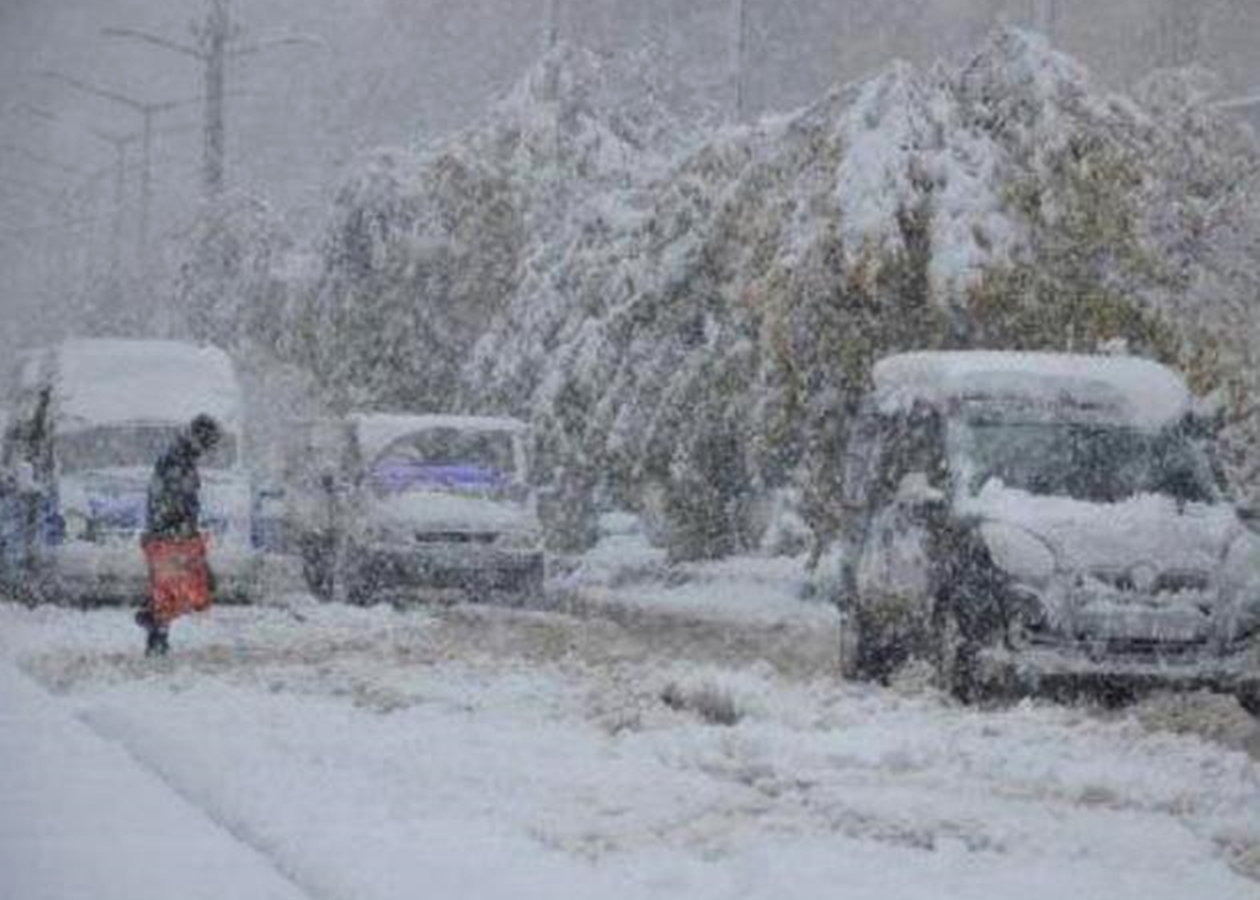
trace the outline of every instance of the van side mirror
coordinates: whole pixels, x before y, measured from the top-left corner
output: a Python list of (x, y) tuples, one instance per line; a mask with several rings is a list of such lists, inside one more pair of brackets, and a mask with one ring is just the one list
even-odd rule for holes
[(943, 504), (946, 499), (945, 493), (932, 485), (926, 473), (921, 471), (916, 471), (905, 474), (900, 482), (894, 499), (899, 504), (911, 506), (927, 506)]
[(1181, 425), (1184, 432), (1192, 438), (1203, 440), (1215, 440), (1224, 428), (1226, 423), (1227, 407), (1220, 393), (1215, 392), (1207, 397), (1195, 397), (1191, 408), (1184, 416)]

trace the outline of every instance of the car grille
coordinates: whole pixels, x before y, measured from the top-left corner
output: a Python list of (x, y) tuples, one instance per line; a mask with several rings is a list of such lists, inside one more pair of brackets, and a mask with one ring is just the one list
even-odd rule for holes
[(1148, 638), (1113, 638), (1102, 640), (1073, 640), (1048, 632), (1029, 634), (1029, 641), (1032, 645), (1060, 651), (1069, 651), (1091, 659), (1149, 663), (1192, 664), (1201, 660), (1208, 654), (1209, 642), (1206, 638), (1190, 640), (1159, 640)]
[(1128, 594), (1141, 594), (1149, 596), (1155, 596), (1163, 594), (1206, 593), (1212, 588), (1212, 581), (1209, 573), (1201, 571), (1175, 570), (1152, 573), (1144, 578), (1139, 573), (1138, 567), (1126, 570), (1095, 570), (1090, 573), (1093, 579), (1117, 591)]
[(498, 536), (492, 532), (465, 532), (455, 531), (435, 532), (415, 532), (415, 538), (418, 543), (447, 544), (492, 544)]

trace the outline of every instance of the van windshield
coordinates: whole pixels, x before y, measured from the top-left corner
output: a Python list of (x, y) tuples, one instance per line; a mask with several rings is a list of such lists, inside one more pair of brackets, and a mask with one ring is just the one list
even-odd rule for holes
[[(67, 473), (114, 468), (151, 467), (183, 430), (183, 425), (140, 425), (97, 427), (57, 435), (56, 451), (61, 471)], [(235, 443), (232, 434), (224, 434), (215, 449), (199, 461), (200, 467), (212, 469), (229, 469), (235, 458)]]
[(1202, 452), (1186, 436), (1175, 430), (1149, 432), (1130, 427), (1071, 423), (973, 423), (952, 424), (950, 432), (951, 454), (954, 471), (968, 493), (977, 494), (989, 480), (997, 479), (1009, 487), (1042, 496), (1061, 496), (1089, 502), (1117, 502), (1141, 494), (1165, 495), (1183, 502), (1213, 502), (1217, 497), (1209, 463)]
[(418, 490), (445, 490), (496, 495), (509, 492), (515, 480), (515, 455), (512, 435), (506, 432), (473, 432), (450, 428), (439, 428), (414, 433), (393, 442), (378, 457), (371, 467), (369, 478), (377, 492), (384, 494)]

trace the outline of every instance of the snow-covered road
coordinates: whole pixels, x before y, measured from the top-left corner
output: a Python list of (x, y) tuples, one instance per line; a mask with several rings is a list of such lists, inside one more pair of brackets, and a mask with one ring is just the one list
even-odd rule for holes
[[(691, 655), (606, 619), (473, 607), (406, 611), (301, 604), (299, 618), (275, 608), (223, 608), (177, 626), (174, 657), (157, 663), (139, 658), (139, 634), (124, 611), (77, 612), (0, 606), (0, 651), (49, 689), (49, 708), (77, 717), (97, 738), (119, 746), (218, 830), (312, 898), (521, 897), (973, 898), (1260, 898), (1260, 764), (1225, 742), (1150, 727), (1137, 712), (1115, 715), (1029, 704), (998, 711), (962, 710), (932, 693), (875, 689), (716, 654)], [(22, 823), (7, 820), (0, 893), (31, 874), (32, 857), (18, 853)], [(45, 860), (82, 836), (41, 831)], [(37, 722), (32, 744), (59, 739)], [(134, 790), (120, 775), (119, 803)], [(190, 825), (187, 842), (204, 840)]]

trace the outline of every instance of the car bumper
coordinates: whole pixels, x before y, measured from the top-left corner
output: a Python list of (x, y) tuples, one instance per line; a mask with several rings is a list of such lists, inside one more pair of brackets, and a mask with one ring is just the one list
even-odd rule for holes
[(435, 543), (404, 546), (380, 544), (356, 547), (350, 551), (348, 561), (354, 583), (367, 589), (391, 589), (412, 587), (441, 589), (468, 588), (513, 590), (532, 577), (541, 577), (544, 563), (542, 550), (535, 548), (509, 548), (492, 545), (461, 543), (455, 544)]
[(1094, 659), (1081, 650), (1038, 646), (1018, 650), (988, 649), (981, 651), (977, 660), (977, 673), (983, 686), (990, 692), (1043, 696), (1069, 701), (1084, 698), (1127, 700), (1157, 691), (1208, 691), (1253, 696), (1260, 696), (1260, 638), (1255, 638), (1250, 645), (1225, 654), (1213, 654), (1205, 650), (1195, 654), (1178, 654), (1172, 657), (1135, 659), (1108, 657)]

